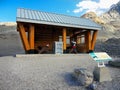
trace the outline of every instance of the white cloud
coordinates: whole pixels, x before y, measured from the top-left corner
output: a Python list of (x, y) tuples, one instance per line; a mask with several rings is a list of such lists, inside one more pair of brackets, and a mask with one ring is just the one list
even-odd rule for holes
[(92, 0), (83, 0), (81, 1), (77, 4), (76, 5), (77, 8), (72, 12), (77, 13), (84, 11), (88, 12), (90, 11), (97, 12), (95, 13), (100, 14), (104, 12), (104, 11), (109, 9), (111, 5), (115, 4), (120, 0), (99, 0), (99, 2), (96, 2)]

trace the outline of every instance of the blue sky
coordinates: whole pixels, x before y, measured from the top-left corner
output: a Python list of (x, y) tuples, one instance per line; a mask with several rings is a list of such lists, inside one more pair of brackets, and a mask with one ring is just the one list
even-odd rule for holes
[[(78, 17), (82, 15), (87, 12), (92, 11), (93, 11), (99, 14), (103, 13), (105, 10), (109, 10), (108, 9), (112, 4), (116, 4), (119, 0), (0, 0), (0, 22), (16, 21), (16, 14), (17, 8), (24, 8), (43, 11), (50, 12), (52, 12), (60, 14), (70, 15), (74, 16), (78, 16)], [(109, 4), (104, 4), (107, 2)], [(101, 6), (102, 4), (102, 8)]]

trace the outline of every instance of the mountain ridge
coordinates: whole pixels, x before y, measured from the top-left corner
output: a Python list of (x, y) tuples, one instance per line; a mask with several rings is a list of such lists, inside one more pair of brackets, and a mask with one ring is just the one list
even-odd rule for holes
[(99, 39), (104, 38), (102, 39), (116, 38), (120, 38), (120, 23), (119, 25), (120, 21), (120, 1), (116, 4), (112, 5), (112, 7), (106, 12), (99, 16), (96, 16), (98, 15), (94, 12), (89, 12), (85, 14), (82, 16), (81, 17), (90, 19), (95, 22), (99, 24), (103, 27), (103, 30), (100, 31), (98, 37)]
[(18, 24), (15, 22), (0, 22), (0, 25), (3, 26), (16, 26)]

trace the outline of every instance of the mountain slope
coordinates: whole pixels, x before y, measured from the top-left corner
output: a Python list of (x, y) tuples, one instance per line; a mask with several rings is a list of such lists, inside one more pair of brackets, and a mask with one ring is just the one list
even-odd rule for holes
[(120, 38), (120, 0), (117, 4), (113, 5), (112, 6), (109, 11), (106, 12), (100, 16), (98, 16), (93, 12), (89, 12), (83, 15), (82, 17), (87, 18), (88, 18), (99, 24), (103, 26), (103, 30), (99, 32), (98, 38), (101, 39), (106, 39), (115, 37), (116, 38)]
[(81, 17), (90, 19), (99, 24), (105, 24), (105, 23), (101, 18), (96, 15), (97, 14), (93, 12), (89, 12), (87, 13), (82, 16)]

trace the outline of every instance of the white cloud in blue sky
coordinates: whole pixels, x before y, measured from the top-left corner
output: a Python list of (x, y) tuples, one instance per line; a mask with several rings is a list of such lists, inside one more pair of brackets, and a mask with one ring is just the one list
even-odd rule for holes
[(94, 0), (84, 0), (80, 1), (77, 5), (76, 3), (76, 9), (73, 10), (74, 13), (79, 13), (84, 11), (87, 12), (91, 11), (95, 12), (99, 15), (107, 10), (111, 7), (111, 5), (115, 4), (120, 0), (100, 0), (97, 2)]

